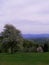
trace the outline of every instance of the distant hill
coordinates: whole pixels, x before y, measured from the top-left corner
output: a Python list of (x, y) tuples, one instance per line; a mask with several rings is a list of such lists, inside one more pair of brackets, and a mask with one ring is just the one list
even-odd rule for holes
[(31, 39), (42, 38), (49, 38), (49, 34), (22, 34), (23, 38), (27, 39)]

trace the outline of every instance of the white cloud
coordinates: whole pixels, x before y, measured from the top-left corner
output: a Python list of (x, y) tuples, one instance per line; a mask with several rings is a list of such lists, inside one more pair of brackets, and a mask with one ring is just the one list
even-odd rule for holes
[[(0, 31), (6, 23), (10, 23), (16, 26), (18, 27), (16, 28), (18, 28), (24, 33), (32, 33), (30, 32), (34, 33), (32, 32), (36, 33), (34, 32), (38, 33), (42, 32), (40, 33), (49, 33), (48, 28), (49, 30), (49, 0), (0, 0), (0, 4), (1, 2), (0, 7), (0, 25), (1, 23), (0, 27)], [(33, 28), (32, 30), (30, 29)], [(41, 30), (38, 29), (40, 29), (41, 27)], [(15, 22), (14, 23), (14, 21), (15, 21)], [(2, 26), (1, 27), (1, 25), (2, 25)], [(23, 25), (24, 25), (24, 26), (23, 27)], [(48, 25), (48, 26), (47, 27), (47, 25)], [(43, 27), (44, 28), (42, 28), (42, 27)], [(45, 29), (45, 30), (44, 31), (44, 29)]]

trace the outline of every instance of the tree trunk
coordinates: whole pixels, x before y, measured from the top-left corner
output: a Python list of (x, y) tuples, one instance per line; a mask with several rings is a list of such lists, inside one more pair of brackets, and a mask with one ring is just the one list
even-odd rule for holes
[(13, 54), (13, 47), (11, 47), (11, 54)]

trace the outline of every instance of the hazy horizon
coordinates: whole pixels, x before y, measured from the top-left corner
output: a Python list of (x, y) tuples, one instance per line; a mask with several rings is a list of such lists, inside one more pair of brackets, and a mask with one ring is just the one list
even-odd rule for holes
[(18, 29), (24, 34), (49, 34), (49, 0), (0, 0), (0, 33), (2, 31), (5, 24), (12, 24), (13, 25)]

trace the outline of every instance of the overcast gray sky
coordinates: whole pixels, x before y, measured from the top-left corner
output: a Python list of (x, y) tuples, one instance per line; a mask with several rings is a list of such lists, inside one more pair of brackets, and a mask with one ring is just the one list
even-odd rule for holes
[(4, 26), (4, 25), (8, 23), (8, 24), (12, 24), (17, 28), (20, 30), (22, 31), (20, 32), (27, 34), (27, 33), (30, 34), (38, 34), (42, 33), (46, 34), (44, 33), (49, 33), (49, 0), (0, 0), (0, 31), (2, 31)]

